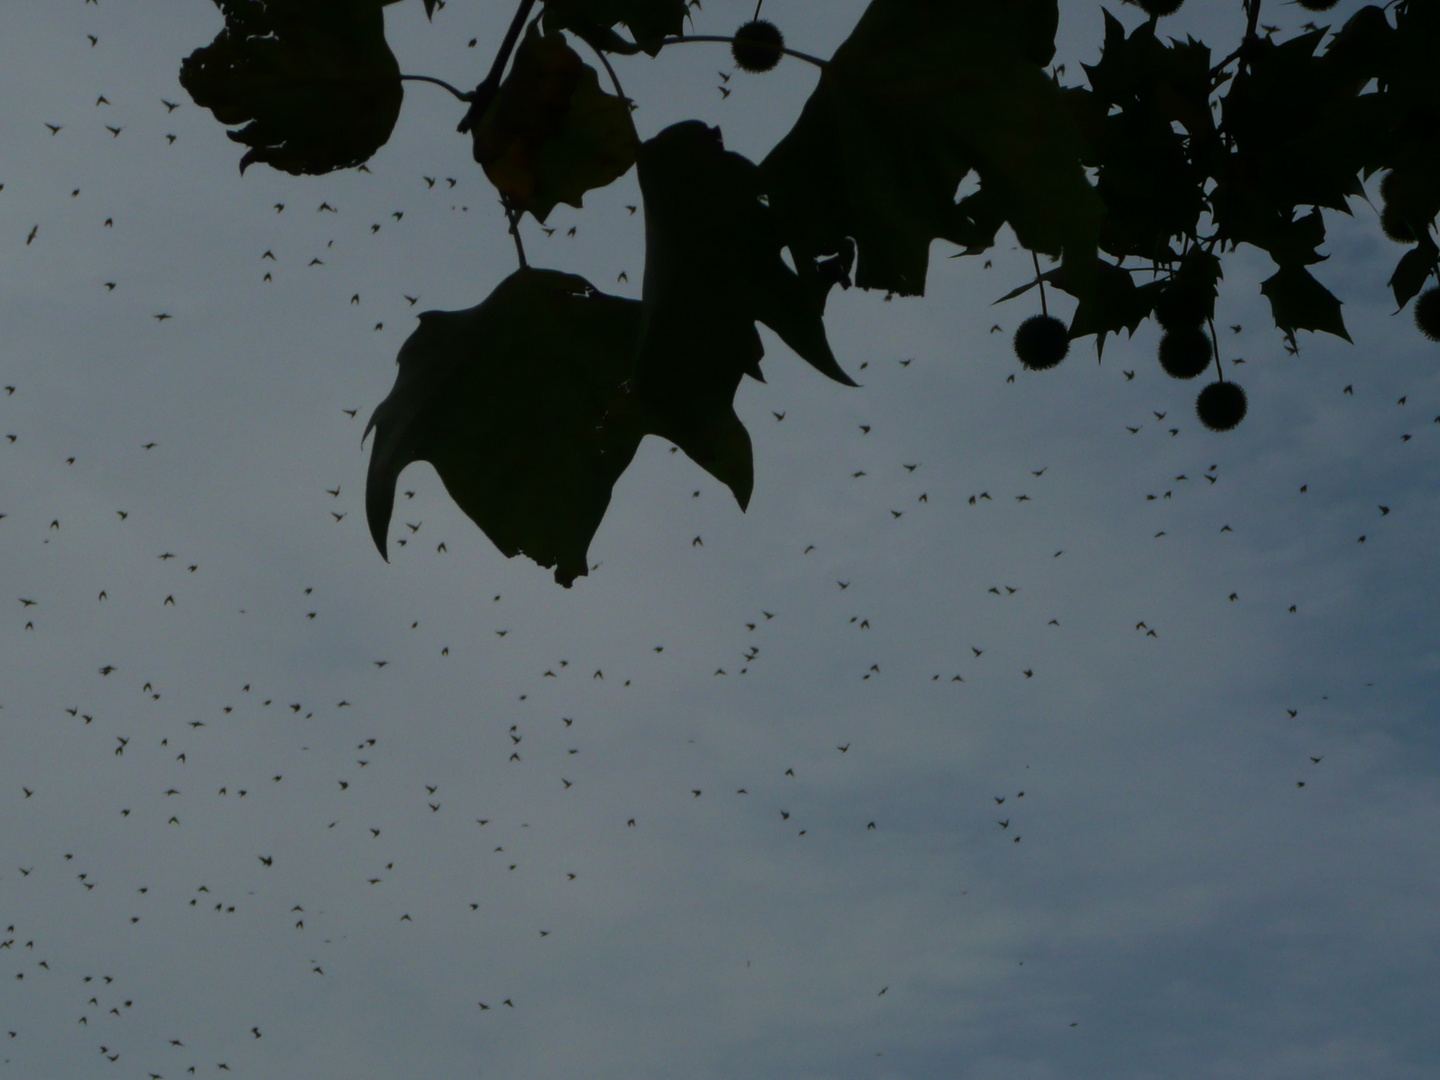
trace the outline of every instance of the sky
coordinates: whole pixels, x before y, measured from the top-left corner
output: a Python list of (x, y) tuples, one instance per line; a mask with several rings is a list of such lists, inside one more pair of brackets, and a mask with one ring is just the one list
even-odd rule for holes
[[(422, 463), (402, 475), (387, 565), (364, 526), (365, 420), (393, 383), (395, 354), (423, 311), (472, 307), (515, 267), (502, 216), (444, 90), (410, 83), (396, 134), (362, 172), (301, 179), (237, 164), (241, 150), (177, 85), (178, 61), (220, 29), (211, 3), (68, 2), (6, 5), (0, 51), (0, 724), (0, 1078), (416, 1076), (605, 1079), (1056, 1080), (1422, 1078), (1440, 1070), (1440, 773), (1436, 529), (1440, 522), (1440, 357), (1384, 288), (1397, 254), (1366, 203), (1331, 224), (1320, 276), (1343, 300), (1354, 344), (1307, 334), (1288, 356), (1257, 291), (1268, 261), (1244, 250), (1227, 259), (1217, 320), (1250, 416), (1225, 436), (1197, 424), (1193, 393), (1158, 369), (1154, 326), (1039, 374), (1019, 369), (1009, 338), (1037, 298), (990, 306), (1029, 274), (1006, 232), (986, 267), (936, 244), (924, 299), (835, 292), (826, 323), (855, 390), (824, 380), (766, 331), (765, 384), (746, 380), (737, 403), (757, 448), (750, 510), (664, 441), (646, 440), (589, 550), (594, 571), (566, 591), (530, 561), (501, 557)], [(765, 77), (734, 73), (724, 46), (694, 44), (616, 62), (643, 138), (690, 116), (721, 126), (728, 147), (758, 160), (784, 133), (815, 83), (812, 68), (790, 60)], [(645, 255), (634, 173), (523, 230), (532, 264), (581, 273), (604, 290), (637, 297)], [(473, 86), (488, 66), (510, 6), (453, 0), (429, 23), (415, 0), (386, 8), (387, 33), (403, 70)], [(793, 47), (828, 56), (860, 15), (859, 0), (766, 0)], [(1237, 5), (1189, 4), (1168, 26), (1228, 52), (1239, 30)], [(1063, 3), (1059, 61), (1094, 60), (1102, 28), (1098, 4)], [(706, 0), (694, 32), (727, 34), (753, 11), (744, 0)], [(1308, 13), (1267, 4), (1265, 19), (1293, 30)]]

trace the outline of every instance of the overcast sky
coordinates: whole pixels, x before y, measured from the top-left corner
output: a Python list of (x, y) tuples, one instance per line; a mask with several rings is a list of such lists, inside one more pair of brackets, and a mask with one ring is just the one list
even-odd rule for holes
[[(1307, 335), (1288, 357), (1257, 292), (1265, 257), (1230, 257), (1217, 318), (1251, 415), (1224, 437), (1194, 420), (1194, 391), (1158, 369), (1154, 327), (1042, 374), (1021, 372), (1008, 340), (1037, 298), (989, 306), (1028, 274), (1006, 233), (989, 270), (936, 244), (927, 298), (835, 294), (829, 334), (858, 391), (824, 380), (767, 332), (766, 385), (746, 381), (737, 404), (756, 441), (757, 483), (750, 510), (664, 441), (645, 442), (589, 551), (595, 572), (563, 591), (542, 568), (500, 556), (422, 464), (402, 475), (388, 566), (364, 527), (362, 430), (421, 311), (478, 304), (515, 264), (494, 195), (454, 128), (463, 107), (438, 88), (410, 83), (396, 135), (362, 173), (300, 179), (237, 164), (241, 151), (176, 83), (179, 61), (221, 26), (211, 3), (5, 4), (0, 54), (0, 749), (0, 1077), (381, 1076), (578, 1080), (963, 1077), (967, 1080), (1433, 1077), (1440, 1068), (1437, 527), (1440, 523), (1440, 358), (1384, 289), (1397, 254), (1366, 204), (1332, 226), (1321, 276), (1342, 298), (1355, 345)], [(617, 63), (644, 138), (694, 115), (721, 126), (728, 146), (758, 160), (792, 123), (815, 75), (792, 60), (767, 77), (734, 74), (723, 46), (691, 45)], [(525, 232), (532, 260), (637, 297), (644, 257), (634, 174)], [(454, 0), (429, 25), (415, 0), (385, 11), (401, 69), (473, 86), (490, 62), (510, 5)], [(828, 55), (860, 14), (859, 0), (767, 0), (794, 48)], [(1101, 31), (1098, 4), (1065, 5), (1060, 60), (1094, 60)], [(1239, 4), (1209, 5), (1174, 25), (1229, 51)], [(696, 32), (727, 33), (751, 13), (750, 0), (706, 0)], [(1299, 8), (1266, 5), (1265, 20), (1296, 27)]]

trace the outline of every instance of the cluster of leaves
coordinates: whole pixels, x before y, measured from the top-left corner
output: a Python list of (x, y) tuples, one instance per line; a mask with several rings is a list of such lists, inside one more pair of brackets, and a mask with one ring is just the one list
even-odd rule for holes
[[(1238, 51), (1216, 64), (1203, 41), (1161, 39), (1158, 15), (1128, 34), (1108, 11), (1100, 62), (1085, 69), (1089, 86), (1066, 91), (1105, 210), (1094, 280), (1077, 283), (1063, 267), (1042, 277), (1079, 300), (1069, 336), (1095, 335), (1101, 348), (1107, 334), (1134, 330), (1152, 314), (1166, 330), (1158, 358), (1168, 374), (1191, 379), (1206, 370), (1215, 347), (1213, 319), (1224, 254), (1246, 244), (1266, 252), (1277, 268), (1260, 286), (1290, 352), (1297, 350), (1296, 331), (1323, 331), (1349, 340), (1339, 300), (1313, 274), (1326, 234), (1323, 210), (1351, 214), (1351, 199), (1365, 200), (1362, 180), (1384, 170), (1382, 226), (1390, 239), (1410, 245), (1389, 281), (1398, 306), (1404, 307), (1438, 271), (1432, 221), (1440, 210), (1440, 93), (1433, 58), (1440, 53), (1440, 6), (1430, 0), (1401, 0), (1386, 9), (1364, 6), (1336, 32), (1317, 26), (1285, 41), (1256, 32), (1260, 3), (1248, 0), (1249, 32)], [(1199, 411), (1212, 428), (1229, 428), (1244, 414), (1243, 394), (1234, 412)], [(1427, 334), (1435, 327), (1423, 317), (1434, 301), (1416, 311)], [(1174, 12), (1180, 3), (1144, 4)]]
[[(1411, 0), (1395, 5), (1395, 26), (1380, 7), (1364, 7), (1324, 44), (1328, 32), (1320, 27), (1279, 43), (1269, 36), (1250, 36), (1235, 55), (1212, 67), (1209, 48), (1196, 40), (1162, 42), (1154, 19), (1128, 35), (1109, 13), (1100, 63), (1085, 68), (1090, 87), (1066, 92), (1086, 139), (1085, 164), (1096, 170), (1098, 191), (1107, 208), (1100, 249), (1115, 260), (1098, 275), (1104, 286), (1082, 304), (1073, 333), (1133, 331), (1151, 313), (1163, 316), (1168, 293), (1188, 293), (1179, 303), (1212, 317), (1220, 254), (1246, 243), (1267, 252), (1278, 270), (1262, 284), (1276, 323), (1293, 345), (1296, 330), (1324, 331), (1348, 339), (1339, 301), (1311, 273), (1326, 235), (1322, 209), (1350, 214), (1349, 199), (1365, 197), (1360, 179), (1389, 168), (1416, 194), (1410, 205), (1388, 211), (1391, 237), (1416, 244), (1392, 280), (1398, 304), (1407, 303), (1434, 271), (1436, 250), (1427, 226), (1440, 208), (1440, 87), (1435, 84), (1432, 59), (1440, 45), (1440, 9), (1433, 3)], [(1124, 271), (1127, 258), (1152, 271), (1152, 280), (1138, 285)]]
[[(1290, 349), (1300, 329), (1347, 336), (1338, 301), (1311, 273), (1326, 235), (1322, 210), (1347, 212), (1365, 177), (1385, 169), (1385, 232), (1409, 246), (1390, 283), (1402, 307), (1438, 269), (1432, 222), (1440, 208), (1440, 2), (1409, 0), (1363, 9), (1332, 37), (1317, 29), (1280, 43), (1256, 31), (1260, 0), (1246, 0), (1249, 29), (1237, 53), (1215, 64), (1204, 42), (1161, 39), (1155, 0), (1150, 19), (1129, 34), (1107, 11), (1100, 62), (1085, 68), (1088, 87), (1062, 87), (1053, 61), (1057, 0), (874, 0), (830, 60), (791, 131), (758, 164), (725, 149), (719, 130), (690, 120), (642, 142), (631, 120), (632, 104), (577, 53), (652, 55), (685, 39), (687, 0), (522, 0), (489, 76), (461, 100), (469, 106), (461, 125), (515, 228), (520, 215), (546, 216), (636, 167), (645, 206), (646, 262), (641, 301), (608, 296), (576, 276), (524, 266), (470, 311), (427, 313), (401, 352), (397, 385), (376, 413), (366, 511), (383, 554), (398, 473), (413, 460), (431, 461), (457, 502), (507, 555), (526, 553), (567, 585), (587, 571), (587, 550), (619, 479), (646, 433), (667, 437), (747, 504), (754, 483), (750, 440), (732, 405), (741, 377), (762, 378), (759, 320), (822, 374), (849, 385), (827, 342), (822, 314), (833, 285), (923, 295), (932, 243), (941, 239), (972, 255), (990, 248), (1002, 226), (1054, 265), (1010, 296), (1051, 285), (1079, 301), (1070, 325), (1028, 320), (1026, 366), (1053, 367), (1076, 337), (1134, 331), (1152, 315), (1167, 329), (1160, 362), (1179, 378), (1209, 368), (1222, 256), (1244, 243), (1267, 251), (1278, 269), (1261, 287)], [(248, 147), (240, 167), (259, 161), (297, 175), (361, 165), (388, 139), (400, 108), (403, 78), (385, 42), (381, 8), (399, 0), (215, 0), (227, 22), (218, 38), (183, 62), (181, 83)], [(757, 18), (738, 30), (731, 47), (745, 71), (769, 71), (786, 51), (779, 30)], [(1230, 427), (1244, 414), (1244, 395), (1223, 380), (1201, 394), (1202, 418)]]

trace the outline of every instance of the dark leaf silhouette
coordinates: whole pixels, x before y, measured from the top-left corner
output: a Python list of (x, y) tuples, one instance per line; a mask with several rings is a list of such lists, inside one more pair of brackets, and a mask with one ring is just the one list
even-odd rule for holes
[(475, 158), (514, 210), (529, 211), (543, 223), (558, 201), (580, 208), (584, 192), (610, 183), (632, 167), (639, 142), (626, 101), (601, 91), (596, 71), (584, 63), (559, 32), (542, 34), (533, 23), (515, 55), (513, 68), (473, 132)]
[(1302, 266), (1283, 266), (1276, 274), (1261, 283), (1261, 292), (1269, 299), (1276, 325), (1292, 339), (1295, 331), (1301, 329), (1314, 331), (1319, 330), (1350, 340), (1342, 318), (1340, 301)]
[(587, 572), (587, 548), (609, 505), (612, 486), (632, 460), (643, 433), (638, 410), (621, 388), (632, 372), (641, 319), (639, 302), (600, 294), (584, 278), (549, 270), (523, 269), (508, 277), (480, 306), (464, 311), (423, 313), (420, 326), (400, 349), (397, 384), (369, 421), (376, 434), (367, 479), (366, 508), (371, 533), (383, 556), (399, 473), (413, 461), (428, 461), (435, 467), (451, 496), (506, 556), (522, 554), (555, 571), (556, 580), (566, 586)]
[(1097, 337), (1097, 351), (1102, 353), (1106, 337), (1124, 330), (1131, 336), (1152, 312), (1160, 287), (1159, 282), (1148, 282), (1137, 286), (1130, 273), (1103, 259), (1095, 262), (1092, 283), (1086, 288), (1070, 289), (1080, 296), (1069, 330), (1071, 339), (1093, 334)]
[[(767, 189), (795, 245), (814, 255), (838, 252), (849, 237), (858, 247), (857, 285), (908, 295), (924, 293), (930, 243), (938, 237), (977, 251), (989, 246), (1000, 223), (1008, 220), (1024, 246), (1057, 255), (1063, 251), (1076, 265), (1077, 277), (1094, 254), (1102, 206), (1080, 167), (1080, 133), (1059, 89), (1040, 66), (1051, 59), (1057, 16), (1055, 0), (1016, 0), (1003, 4), (977, 0), (874, 0), (826, 67), (796, 126), (763, 162)], [(957, 187), (971, 169), (979, 172), (981, 191), (956, 203)]]
[(742, 507), (746, 506), (754, 483), (750, 438), (733, 410), (733, 398), (743, 374), (762, 379), (759, 363), (765, 352), (754, 322), (763, 321), (803, 358), (832, 379), (854, 386), (837, 364), (826, 338), (822, 318), (828, 284), (814, 265), (797, 258), (798, 273), (784, 264), (775, 215), (762, 201), (760, 170), (743, 156), (725, 150), (719, 129), (691, 120), (666, 129), (641, 147), (639, 176), (645, 207), (647, 253), (643, 290), (644, 316), (636, 380), (657, 424), (656, 433), (671, 439), (701, 466), (729, 487)]
[(625, 24), (638, 47), (653, 56), (659, 52), (663, 38), (683, 33), (687, 9), (686, 0), (546, 0), (545, 18), (547, 26), (571, 30), (600, 47), (619, 52), (636, 51), (611, 30), (617, 24)]
[(216, 0), (226, 24), (212, 44), (195, 51), (181, 63), (180, 82), (198, 105), (210, 109), (222, 124), (237, 127), (228, 137), (249, 147), (240, 162), (241, 171), (257, 161), (292, 174), (319, 174), (363, 164), (389, 139), (404, 97), (399, 68), (385, 41), (381, 8), (394, 0)]

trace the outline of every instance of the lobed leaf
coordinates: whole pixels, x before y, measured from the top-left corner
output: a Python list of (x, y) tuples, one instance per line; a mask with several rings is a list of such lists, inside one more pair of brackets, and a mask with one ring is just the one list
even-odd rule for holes
[(1350, 341), (1341, 312), (1341, 302), (1306, 269), (1299, 265), (1284, 266), (1261, 284), (1261, 292), (1270, 300), (1274, 322), (1292, 341), (1296, 330), (1324, 331)]

